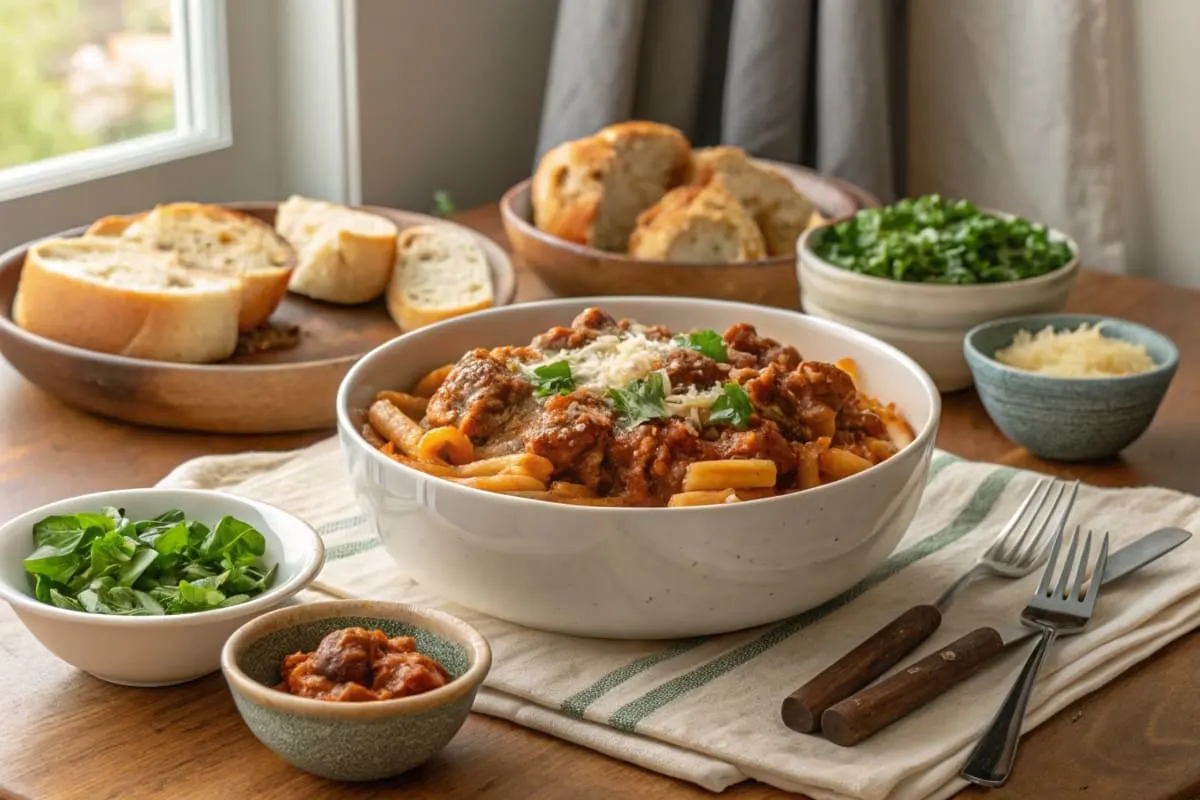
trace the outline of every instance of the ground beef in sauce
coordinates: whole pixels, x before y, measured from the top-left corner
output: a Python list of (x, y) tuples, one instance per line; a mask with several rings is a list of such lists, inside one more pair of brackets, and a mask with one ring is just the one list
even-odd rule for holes
[(426, 413), (426, 421), (429, 426), (457, 425), (471, 439), (485, 439), (502, 428), (520, 402), (532, 393), (532, 383), (510, 369), (505, 359), (486, 349), (476, 349), (463, 356), (442, 385), (430, 399)]
[(663, 505), (672, 494), (681, 491), (686, 466), (692, 461), (703, 460), (712, 445), (702, 439), (693, 426), (678, 418), (650, 421), (633, 428), (618, 429), (609, 450), (608, 466), (614, 486), (623, 487), (626, 500), (632, 505)]
[(707, 389), (723, 381), (729, 374), (729, 365), (719, 363), (696, 351), (688, 349), (677, 349), (670, 352), (663, 367), (670, 382), (673, 393), (684, 393), (690, 385), (700, 389)]
[(724, 334), (729, 360), (735, 367), (764, 367), (772, 363), (776, 363), (789, 370), (794, 369), (801, 363), (801, 356), (794, 346), (780, 344), (775, 340), (765, 337), (760, 337), (754, 327), (745, 323), (737, 323), (729, 328)]
[(566, 349), (579, 349), (590, 343), (603, 333), (614, 333), (623, 330), (611, 316), (599, 309), (594, 307), (583, 310), (572, 322), (569, 328), (557, 326), (533, 339), (530, 346), (546, 351), (554, 351)]
[(743, 386), (756, 410), (763, 418), (775, 422), (787, 438), (794, 441), (810, 441), (821, 436), (832, 436), (836, 429), (837, 415), (856, 397), (853, 382), (847, 374), (833, 365), (820, 362), (804, 362), (793, 370), (786, 370), (777, 362), (769, 364), (754, 377), (746, 381)]
[(524, 432), (523, 438), (526, 451), (547, 458), (553, 463), (562, 478), (581, 483), (594, 490), (598, 489), (603, 481), (601, 467), (615, 422), (613, 410), (603, 398), (580, 390), (565, 396), (552, 396), (546, 400)]
[(729, 428), (724, 429), (712, 447), (710, 457), (720, 459), (742, 458), (772, 460), (776, 465), (777, 473), (781, 478), (795, 472), (797, 457), (790, 442), (785, 438), (776, 424), (770, 421), (763, 421), (755, 427), (742, 431)]
[(280, 667), (281, 681), (275, 688), (294, 695), (327, 701), (354, 702), (391, 699), (424, 693), (445, 685), (452, 679), (440, 663), (416, 651), (414, 638), (396, 637), (389, 639), (383, 631), (353, 627), (334, 631), (325, 636), (313, 653), (298, 652), (285, 657)]

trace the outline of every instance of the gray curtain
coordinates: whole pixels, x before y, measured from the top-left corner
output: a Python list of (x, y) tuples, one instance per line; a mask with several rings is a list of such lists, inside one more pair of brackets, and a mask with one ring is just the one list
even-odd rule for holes
[(735, 144), (755, 155), (810, 166), (860, 186), (885, 200), (928, 191), (969, 197), (979, 204), (1041, 219), (1074, 235), (1091, 265), (1114, 270), (1125, 269), (1109, 81), (1109, 0), (561, 0), (539, 135), (538, 156), (554, 145), (624, 119), (650, 119), (676, 125), (698, 145)]

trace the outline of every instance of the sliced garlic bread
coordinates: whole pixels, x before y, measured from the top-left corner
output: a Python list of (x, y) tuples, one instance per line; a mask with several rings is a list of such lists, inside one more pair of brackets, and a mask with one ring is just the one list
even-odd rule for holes
[(343, 304), (357, 304), (372, 301), (385, 292), (395, 261), (397, 228), (390, 220), (378, 215), (336, 204), (294, 196), (278, 206), (275, 230), (297, 250), (298, 264), (290, 277), (288, 288), (293, 292), (319, 300)]
[(486, 255), (472, 235), (446, 226), (427, 225), (405, 229), (398, 237), (395, 267), (387, 291), (387, 308), (392, 318), (401, 329), (406, 331), (456, 316), (490, 307), (494, 301), (494, 289)]
[(638, 258), (689, 263), (725, 263), (759, 259), (765, 256), (766, 248), (762, 233), (749, 213), (727, 189), (719, 177), (702, 186), (692, 185), (679, 187), (669, 192), (656, 204), (639, 216), (638, 226), (630, 236), (630, 254)]
[(296, 264), (296, 253), (292, 246), (268, 224), (250, 215), (216, 206), (189, 202), (162, 204), (143, 215), (138, 215), (120, 234), (121, 238), (155, 249), (172, 251), (177, 254), (182, 265), (190, 270), (239, 278), (242, 284), (242, 305), (239, 317), (239, 329), (246, 331), (259, 327), (270, 317), (286, 293), (290, 275)]
[(94, 351), (152, 360), (194, 363), (221, 361), (232, 355), (237, 343), (243, 284), (236, 278), (188, 271), (174, 252), (153, 250), (115, 236), (44, 240), (30, 248), (23, 266), (14, 307), (14, 319), (21, 328), (48, 339)]
[(531, 190), (535, 226), (561, 238), (607, 251), (623, 252), (627, 250), (629, 236), (636, 225), (638, 215), (656, 202), (669, 190), (682, 182), (690, 166), (690, 143), (681, 132), (670, 126), (652, 122), (632, 121), (606, 127), (592, 136), (564, 143), (545, 154), (534, 173)]
[(794, 255), (798, 236), (809, 226), (814, 209), (812, 203), (783, 175), (771, 168), (754, 163), (741, 148), (729, 146), (694, 149), (691, 182), (704, 185), (718, 175), (723, 179), (726, 187), (749, 212), (761, 229), (771, 256)]

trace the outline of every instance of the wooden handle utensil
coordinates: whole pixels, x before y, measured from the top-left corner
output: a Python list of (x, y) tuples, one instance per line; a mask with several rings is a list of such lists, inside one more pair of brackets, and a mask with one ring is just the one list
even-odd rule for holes
[(918, 605), (908, 610), (820, 673), (783, 700), (780, 715), (788, 727), (801, 733), (813, 733), (821, 729), (822, 717), (826, 710), (865, 687), (897, 663), (935, 632), (942, 620), (940, 611), (933, 605)]
[(1000, 632), (987, 627), (975, 630), (873, 686), (837, 703), (824, 712), (821, 719), (821, 727), (826, 738), (841, 746), (853, 746), (881, 730), (970, 676), (1005, 648)]

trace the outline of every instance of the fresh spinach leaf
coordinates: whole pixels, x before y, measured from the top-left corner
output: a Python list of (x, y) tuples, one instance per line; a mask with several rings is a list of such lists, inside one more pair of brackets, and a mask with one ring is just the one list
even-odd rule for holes
[(569, 364), (565, 359), (539, 366), (531, 370), (529, 376), (535, 388), (535, 395), (542, 397), (548, 396), (553, 394), (568, 395), (576, 388)]
[(727, 362), (726, 346), (723, 337), (714, 331), (707, 329), (686, 334), (680, 334), (673, 339), (678, 346), (699, 352), (703, 355), (717, 362)]
[(211, 528), (198, 521), (187, 521), (183, 512), (175, 509), (148, 520), (131, 521), (122, 509), (105, 508), (98, 514), (59, 515), (41, 520), (33, 528), (34, 551), (23, 561), (38, 601), (73, 611), (121, 615), (159, 615), (185, 613), (225, 607), (249, 600), (272, 586), (278, 565), (268, 568), (261, 561), (266, 549), (265, 537), (251, 525), (227, 516)]
[(738, 384), (734, 382), (726, 382), (723, 388), (723, 394), (712, 404), (706, 425), (728, 424), (737, 429), (742, 430), (748, 427), (753, 411), (753, 407), (745, 390)]
[(667, 418), (669, 414), (665, 407), (665, 390), (662, 373), (652, 371), (645, 378), (634, 380), (621, 389), (610, 389), (606, 395), (626, 425), (635, 426), (654, 419)]

